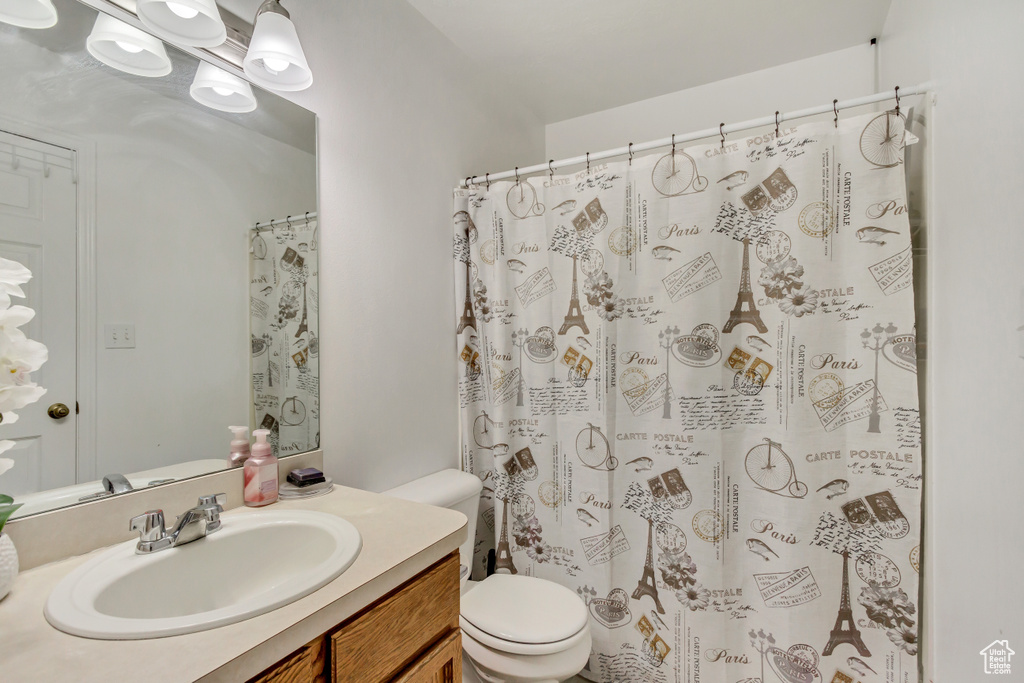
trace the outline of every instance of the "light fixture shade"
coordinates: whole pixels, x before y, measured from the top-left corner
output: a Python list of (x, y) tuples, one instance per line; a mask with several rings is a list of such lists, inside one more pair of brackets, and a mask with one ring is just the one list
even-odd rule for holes
[(137, 0), (136, 5), (137, 14), (142, 23), (158, 35), (173, 42), (184, 45), (202, 47), (216, 47), (226, 40), (226, 29), (214, 0)]
[(87, 51), (99, 61), (113, 68), (135, 75), (147, 77), (160, 77), (171, 73), (172, 66), (163, 44), (160, 40), (111, 16), (100, 13), (86, 42)]
[[(312, 75), (305, 57), (294, 26), (290, 19), (280, 14), (272, 12), (266, 12), (258, 16), (248, 50), (243, 62), (243, 71), (255, 83), (266, 88), (281, 91), (298, 91), (309, 87), (312, 83)], [(267, 59), (273, 67), (275, 62), (279, 62), (286, 67), (281, 69), (268, 68)]]
[(222, 111), (234, 113), (246, 113), (256, 109), (257, 103), (249, 83), (211, 64), (201, 61), (190, 89), (191, 97), (205, 106)]
[(52, 27), (57, 23), (58, 17), (57, 12), (51, 0), (0, 0), (0, 22), (10, 24), (18, 27), (34, 29), (43, 29)]

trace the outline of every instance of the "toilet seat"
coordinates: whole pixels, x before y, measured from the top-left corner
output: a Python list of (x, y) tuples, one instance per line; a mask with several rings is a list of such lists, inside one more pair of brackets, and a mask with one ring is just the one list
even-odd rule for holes
[(569, 589), (550, 581), (528, 576), (495, 574), (477, 584), (463, 594), (461, 601), (460, 625), (468, 636), (493, 649), (512, 654), (539, 655), (561, 652), (571, 648), (589, 636), (587, 611), (581, 599)]
[(483, 645), (503, 653), (536, 656), (559, 653), (570, 649), (590, 637), (589, 629), (585, 627), (575, 634), (566, 639), (549, 643), (535, 644), (526, 644), (500, 639), (484, 632), (474, 626), (464, 618), (460, 616), (460, 626), (465, 635)]

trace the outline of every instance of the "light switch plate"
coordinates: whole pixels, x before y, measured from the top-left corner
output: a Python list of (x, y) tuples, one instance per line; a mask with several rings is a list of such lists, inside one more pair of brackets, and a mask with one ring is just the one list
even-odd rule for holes
[(104, 328), (105, 338), (105, 347), (109, 349), (128, 348), (135, 348), (135, 330), (133, 324), (105, 324)]

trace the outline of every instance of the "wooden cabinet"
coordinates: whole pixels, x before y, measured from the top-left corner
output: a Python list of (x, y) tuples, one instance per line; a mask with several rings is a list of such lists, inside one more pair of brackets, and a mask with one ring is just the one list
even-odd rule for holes
[(383, 598), (254, 678), (250, 683), (420, 683), (460, 683), (462, 658), (459, 625), (459, 555), (455, 552)]
[(250, 681), (250, 683), (326, 683), (326, 658), (327, 650), (325, 638), (321, 636)]
[(462, 683), (462, 663), (461, 634), (459, 629), (451, 632), (394, 679), (394, 683)]

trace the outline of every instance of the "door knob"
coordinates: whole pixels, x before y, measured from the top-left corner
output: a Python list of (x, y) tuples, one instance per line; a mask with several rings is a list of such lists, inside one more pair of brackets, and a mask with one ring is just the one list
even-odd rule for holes
[(58, 420), (67, 417), (70, 413), (70, 409), (64, 403), (54, 403), (47, 410), (47, 414), (53, 419)]

